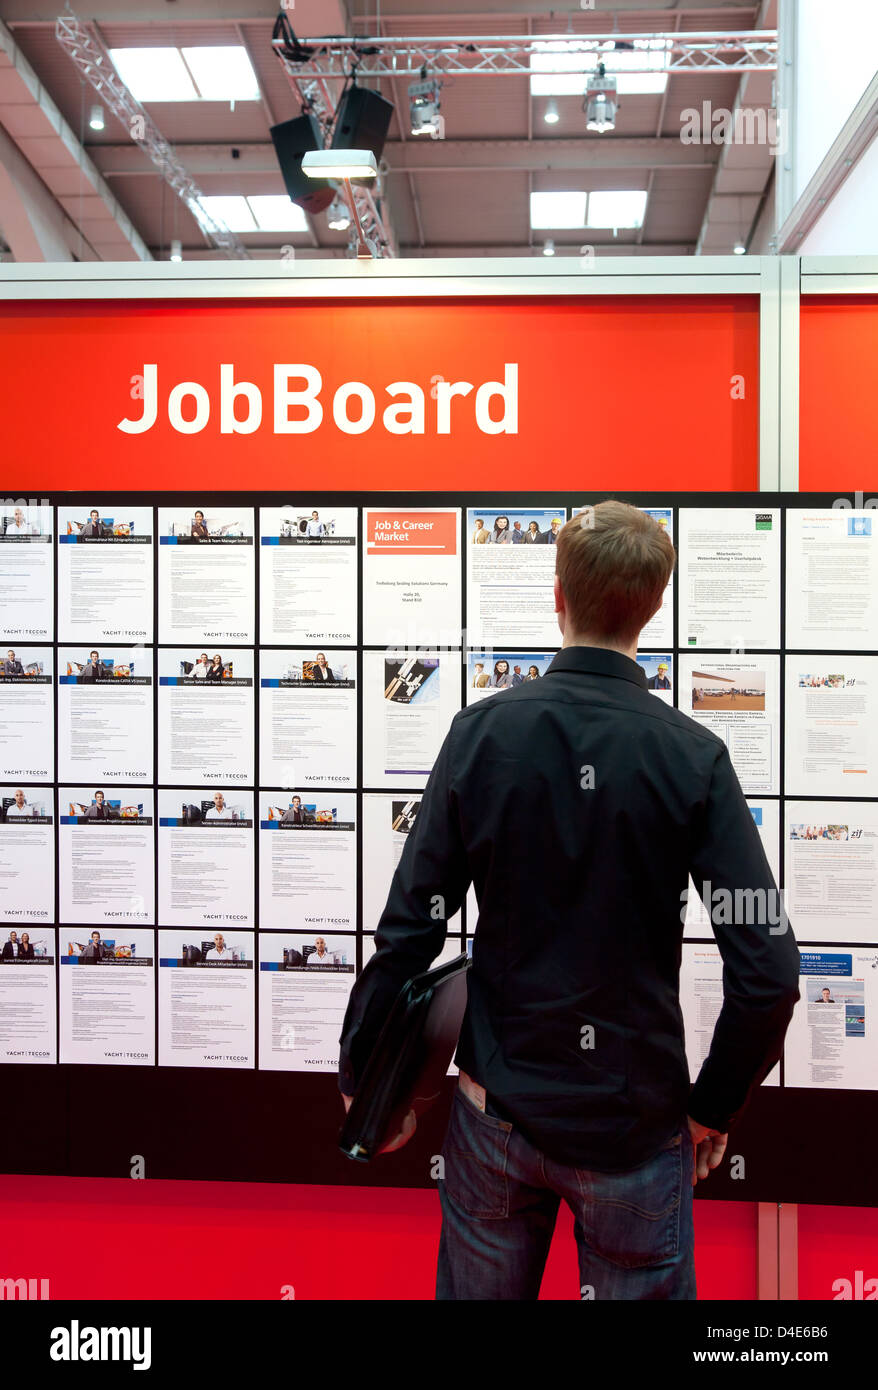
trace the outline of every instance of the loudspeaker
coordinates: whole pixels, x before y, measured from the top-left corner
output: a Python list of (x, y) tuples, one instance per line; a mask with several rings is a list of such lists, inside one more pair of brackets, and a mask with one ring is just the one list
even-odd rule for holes
[(342, 99), (337, 113), (331, 149), (369, 149), (375, 154), (376, 161), (380, 160), (394, 107), (375, 91), (354, 85), (350, 87)]
[(302, 159), (308, 151), (323, 149), (322, 133), (315, 117), (309, 113), (303, 115), (271, 127), (270, 132), (287, 191), (292, 201), (313, 215), (324, 211), (333, 200), (334, 192), (329, 182), (310, 178), (302, 172)]

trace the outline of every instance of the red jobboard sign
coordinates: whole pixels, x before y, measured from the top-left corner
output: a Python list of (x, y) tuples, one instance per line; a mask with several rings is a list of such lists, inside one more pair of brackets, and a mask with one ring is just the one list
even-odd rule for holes
[(0, 370), (6, 488), (222, 489), (316, 487), (322, 489), (606, 489), (743, 490), (758, 486), (758, 300), (749, 296), (606, 297), (599, 298), (457, 299), (389, 301), (132, 301), (9, 303), (0, 308)]

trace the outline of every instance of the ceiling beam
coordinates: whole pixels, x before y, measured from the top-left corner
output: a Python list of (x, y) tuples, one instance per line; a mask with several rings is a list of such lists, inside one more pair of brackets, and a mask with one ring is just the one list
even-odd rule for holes
[[(678, 137), (593, 137), (558, 139), (387, 141), (383, 154), (391, 173), (490, 173), (523, 171), (542, 172), (581, 170), (586, 173), (592, 170), (704, 169), (717, 167), (721, 146), (683, 144)], [(240, 178), (250, 175), (280, 175), (273, 146), (264, 142), (235, 144), (223, 143), (174, 144), (177, 155), (194, 177), (233, 174)], [(88, 152), (105, 177), (154, 174), (154, 169), (127, 144), (94, 143)], [(233, 159), (232, 148), (240, 152)]]
[[(400, 255), (409, 260), (458, 257), (476, 257), (488, 260), (500, 257), (531, 257), (535, 260), (543, 260), (541, 251), (522, 241), (510, 243), (441, 243), (422, 248), (415, 243), (400, 243)], [(689, 256), (694, 254), (694, 242), (646, 242), (639, 244), (628, 241), (617, 245), (601, 244), (595, 247), (595, 259), (638, 256)], [(347, 259), (344, 246), (318, 248), (296, 247), (296, 262)], [(183, 248), (183, 262), (217, 262), (224, 259), (216, 250), (200, 245), (191, 249)], [(278, 247), (264, 248), (248, 247), (250, 262), (278, 260)], [(559, 245), (556, 241), (555, 261), (580, 260), (579, 246)]]
[[(594, 20), (596, 13), (646, 17), (679, 12), (709, 19), (714, 13), (726, 23), (730, 16), (752, 16), (757, 5), (743, 3), (739, 0), (712, 0), (708, 4), (688, 3), (684, 0), (599, 0), (592, 10), (584, 10), (577, 0), (562, 0), (558, 3), (540, 4), (538, 0), (442, 0), (441, 12), (443, 21), (456, 17), (475, 20), (482, 17), (515, 16), (529, 15), (538, 20), (556, 19), (558, 32), (566, 30), (568, 16)], [(380, 12), (382, 19), (397, 22), (408, 18), (422, 22), (435, 16), (436, 7), (435, 0), (381, 0)], [(364, 14), (355, 14), (352, 21), (357, 29), (370, 28), (377, 20), (376, 8), (371, 8)]]

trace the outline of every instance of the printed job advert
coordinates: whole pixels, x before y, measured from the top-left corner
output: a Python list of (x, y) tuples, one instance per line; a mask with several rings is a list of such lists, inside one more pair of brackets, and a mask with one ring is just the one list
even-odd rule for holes
[(259, 1067), (266, 1070), (336, 1072), (338, 1064), (338, 1041), (356, 970), (356, 936), (336, 933), (270, 933), (259, 936)]
[(159, 912), (161, 923), (200, 929), (222, 926), (251, 926), (253, 917), (254, 866), (253, 793), (228, 787), (214, 790), (204, 788), (159, 791), (158, 867), (159, 871)]
[(364, 730), (363, 769), (364, 785), (372, 787), (423, 788), (454, 715), (460, 707), (461, 652), (421, 651), (409, 656), (401, 652), (364, 652)]
[(260, 780), (263, 785), (288, 787), (300, 785), (354, 787), (356, 780), (357, 730), (356, 693), (356, 650), (320, 649), (314, 648), (281, 651), (262, 649), (260, 653)]
[(155, 1054), (155, 931), (124, 928), (109, 933), (96, 930), (74, 937), (62, 930), (59, 980), (60, 990), (60, 1059), (63, 1064), (154, 1065)]
[(365, 508), (363, 514), (364, 536), (363, 559), (364, 643), (412, 648), (426, 642), (445, 646), (460, 646), (461, 636), (460, 512), (455, 508), (413, 509), (398, 510)]
[(222, 652), (207, 652), (195, 646), (159, 649), (158, 729), (159, 733), (159, 782), (176, 784), (198, 781), (211, 785), (252, 785), (254, 780), (254, 654), (252, 648), (227, 648)]
[(778, 648), (780, 643), (780, 510), (776, 508), (681, 508), (679, 514), (679, 640), (681, 648), (730, 648), (746, 652), (756, 648)]
[(152, 782), (153, 771), (153, 650), (149, 647), (103, 646), (99, 649), (86, 646), (58, 648), (58, 764), (61, 781), (104, 780)]
[(143, 787), (106, 785), (102, 787), (89, 785), (58, 788), (60, 922), (75, 924), (152, 924), (154, 920), (154, 806), (152, 789)]
[(56, 948), (54, 927), (41, 928), (4, 928), (0, 953), (0, 1063), (27, 1064), (56, 1063)]
[(254, 1068), (255, 1060), (254, 932), (220, 929), (213, 932), (187, 932), (164, 930), (159, 931), (159, 1065), (205, 1068)]
[(90, 508), (58, 508), (58, 626), (60, 641), (153, 641), (153, 513), (151, 507), (110, 507), (95, 505)]
[(23, 499), (18, 503), (7, 501), (0, 506), (0, 642), (44, 641), (52, 639), (54, 623), (53, 513), (51, 506), (28, 503)]
[[(363, 922), (364, 930), (374, 932), (385, 906), (393, 875), (410, 833), (414, 827), (421, 801), (420, 794), (395, 795), (383, 793), (367, 793), (363, 798)], [(448, 933), (460, 933), (462, 924), (461, 914), (458, 910), (448, 922)], [(430, 910), (432, 904), (426, 904), (426, 911)]]
[[(712, 914), (723, 914), (716, 918), (721, 925), (731, 925), (737, 918), (733, 915), (738, 912), (751, 913), (750, 920), (755, 921), (755, 912), (764, 910), (754, 900), (748, 909), (753, 894), (748, 894), (743, 884), (741, 903), (729, 902), (728, 893), (715, 893), (715, 885), (708, 883), (695, 885), (690, 877), (685, 905), (685, 937), (690, 938), (713, 937)], [(747, 798), (748, 805), (776, 885), (780, 884), (780, 817), (778, 800)], [(775, 902), (765, 904), (764, 919), (770, 926), (779, 925), (783, 919), (782, 905), (779, 897)], [(709, 900), (705, 906), (702, 895)]]
[(260, 509), (260, 642), (269, 645), (288, 645), (311, 642), (355, 643), (357, 636), (357, 509), (321, 504)]
[[(673, 571), (663, 594), (661, 607), (642, 630), (639, 645), (644, 649), (671, 648), (674, 641), (673, 616), (674, 575)], [(673, 543), (674, 537), (674, 527), (673, 508), (669, 506), (640, 508), (664, 530)], [(591, 508), (587, 506), (575, 506), (572, 515), (586, 516), (586, 526)]]
[(801, 952), (800, 994), (786, 1038), (784, 1056), (786, 1086), (824, 1089), (878, 1090), (878, 1070), (875, 1065), (876, 1023), (878, 1016), (878, 950), (841, 952), (827, 949)]
[(811, 801), (786, 800), (785, 805), (785, 885), (788, 912), (798, 941), (878, 943), (878, 806), (875, 802)]
[[(684, 1022), (687, 1060), (690, 1072), (690, 1080), (694, 1083), (709, 1052), (715, 1026), (723, 1004), (723, 963), (718, 947), (709, 945), (694, 945), (683, 943), (680, 976), (680, 1004)], [(763, 1085), (779, 1085), (779, 1064), (775, 1064), (764, 1080)]]
[(785, 791), (787, 795), (878, 796), (878, 657), (840, 655), (835, 657), (806, 655), (786, 657)]
[(0, 741), (0, 777), (8, 779), (50, 780), (53, 776), (55, 747), (53, 708), (53, 684), (54, 654), (51, 646), (9, 648), (0, 657), (0, 727), (4, 733)]
[(786, 514), (787, 559), (786, 564), (786, 644), (788, 648), (853, 650), (878, 648), (878, 511), (835, 508), (809, 510), (790, 508)]
[(50, 787), (8, 784), (0, 788), (0, 899), (4, 923), (9, 924), (52, 923), (54, 915), (55, 860), (54, 849), (54, 790)]
[(347, 931), (356, 928), (356, 796), (351, 793), (301, 791), (292, 792), (259, 792), (260, 907), (259, 924), (260, 928)]
[(678, 704), (682, 711), (717, 734), (727, 745), (731, 760), (745, 793), (754, 795), (779, 793), (779, 657), (773, 654), (750, 658), (737, 656), (717, 658), (711, 655), (695, 656), (682, 652), (678, 659)]
[(159, 508), (159, 640), (163, 643), (254, 643), (255, 609), (254, 509), (246, 507), (203, 509), (196, 507)]
[(467, 645), (493, 647), (505, 644), (534, 648), (560, 646), (561, 638), (554, 607), (555, 544), (567, 516), (566, 508), (468, 508), (467, 513)]

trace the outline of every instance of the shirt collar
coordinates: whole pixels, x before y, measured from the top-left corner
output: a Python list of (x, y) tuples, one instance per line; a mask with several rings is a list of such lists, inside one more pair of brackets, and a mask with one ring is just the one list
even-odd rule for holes
[(645, 672), (635, 661), (617, 651), (587, 646), (569, 646), (557, 653), (546, 672), (546, 676), (556, 672), (567, 672), (620, 678), (632, 682), (644, 690), (648, 688)]

